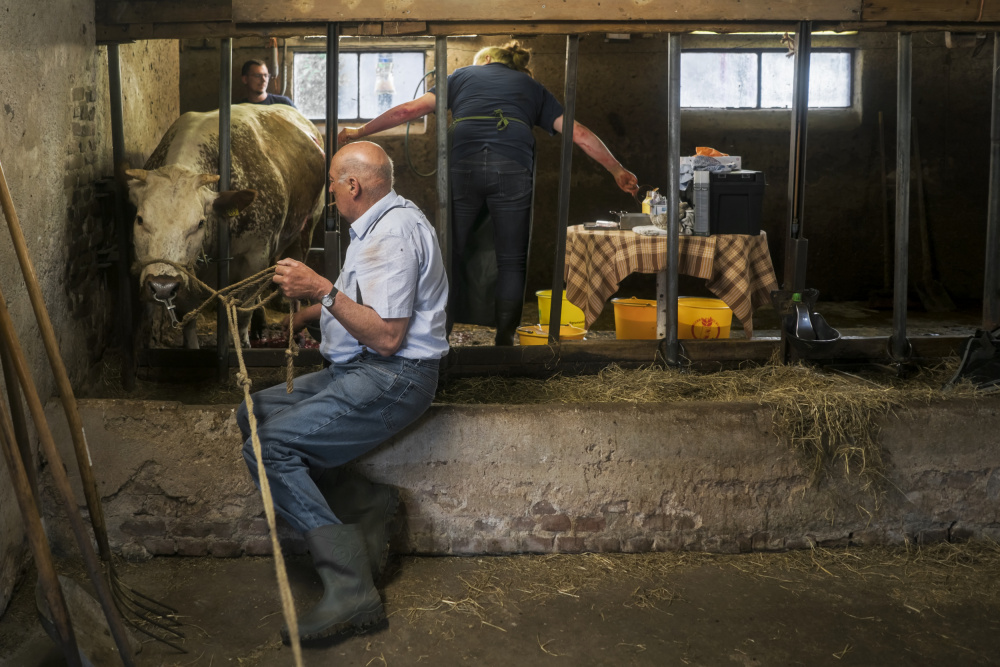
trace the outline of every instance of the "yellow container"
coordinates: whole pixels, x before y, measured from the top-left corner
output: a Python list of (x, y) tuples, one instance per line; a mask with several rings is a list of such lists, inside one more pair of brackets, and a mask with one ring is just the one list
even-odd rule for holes
[(732, 319), (732, 310), (721, 300), (717, 299), (690, 297), (680, 297), (678, 301), (678, 339), (708, 339), (729, 338)]
[(632, 297), (627, 299), (619, 298), (612, 299), (615, 317), (616, 339), (656, 339), (656, 301), (640, 299)]
[[(583, 329), (585, 326), (585, 315), (583, 311), (568, 300), (564, 289), (561, 314), (561, 325), (569, 325)], [(539, 319), (540, 324), (545, 325), (549, 323), (552, 290), (540, 290), (535, 293), (538, 301)]]
[[(548, 340), (549, 326), (539, 324), (532, 326), (522, 326), (517, 328), (519, 339), (521, 345), (544, 345), (548, 344)], [(584, 329), (573, 326), (565, 325), (560, 327), (560, 340), (582, 340), (586, 332)]]

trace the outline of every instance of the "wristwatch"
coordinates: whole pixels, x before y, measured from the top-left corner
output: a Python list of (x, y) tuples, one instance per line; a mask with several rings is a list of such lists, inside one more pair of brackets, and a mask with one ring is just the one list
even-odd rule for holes
[(328, 294), (324, 295), (321, 299), (321, 304), (326, 308), (331, 308), (334, 304), (337, 295), (339, 291), (334, 285)]

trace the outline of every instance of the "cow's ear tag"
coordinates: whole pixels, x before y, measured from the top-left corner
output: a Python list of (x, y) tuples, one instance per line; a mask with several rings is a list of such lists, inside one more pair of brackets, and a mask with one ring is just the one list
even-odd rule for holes
[(238, 216), (240, 212), (238, 208), (234, 207), (230, 208), (226, 211), (226, 216), (231, 218), (236, 217)]

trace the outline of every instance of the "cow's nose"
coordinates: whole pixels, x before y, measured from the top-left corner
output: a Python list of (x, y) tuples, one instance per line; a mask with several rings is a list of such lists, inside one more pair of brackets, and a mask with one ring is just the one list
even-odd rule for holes
[(154, 299), (162, 301), (168, 301), (176, 296), (180, 286), (180, 280), (176, 277), (162, 275), (147, 277), (146, 285)]

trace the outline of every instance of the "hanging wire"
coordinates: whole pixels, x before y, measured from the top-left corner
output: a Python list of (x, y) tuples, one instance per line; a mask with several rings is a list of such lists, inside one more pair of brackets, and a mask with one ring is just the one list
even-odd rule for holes
[(643, 185), (639, 184), (637, 188), (636, 192), (632, 193), (632, 196), (639, 208), (641, 213), (642, 207), (642, 202), (644, 198), (640, 198), (643, 192), (647, 192), (653, 190), (658, 189), (651, 185)]
[[(409, 149), (409, 136), (411, 121), (407, 121), (406, 126), (406, 130), (404, 140), (404, 152), (409, 168), (417, 175), (423, 177), (429, 177), (435, 175), (437, 170), (436, 168), (427, 173), (420, 172), (414, 165)], [(421, 86), (425, 84), (427, 77), (435, 73), (436, 69), (432, 69), (425, 74), (418, 83), (414, 90), (412, 99), (416, 99)]]

